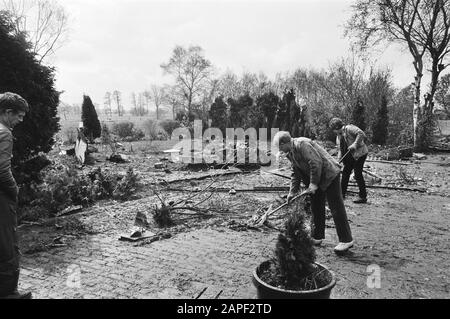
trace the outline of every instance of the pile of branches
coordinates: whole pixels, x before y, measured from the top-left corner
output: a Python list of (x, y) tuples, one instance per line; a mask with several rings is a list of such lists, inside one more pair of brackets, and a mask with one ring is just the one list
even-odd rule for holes
[(171, 227), (177, 224), (174, 219), (174, 215), (178, 215), (178, 219), (182, 221), (187, 218), (204, 218), (204, 219), (213, 217), (214, 215), (212, 210), (208, 208), (198, 206), (203, 203), (212, 197), (212, 194), (205, 199), (198, 202), (194, 204), (189, 198), (173, 202), (166, 203), (161, 197), (158, 193), (155, 193), (160, 201), (161, 205), (155, 205), (155, 207), (151, 212), (154, 220), (157, 226), (162, 228), (165, 227)]
[(45, 176), (42, 181), (32, 182), (21, 187), (19, 195), (19, 219), (22, 220), (34, 221), (43, 218), (54, 217), (64, 210), (73, 206), (87, 207), (99, 200), (105, 199), (126, 200), (130, 199), (140, 188), (139, 177), (130, 166), (125, 175), (115, 171), (109, 171), (98, 168), (86, 173), (79, 171), (73, 164), (69, 164), (62, 162), (55, 162), (45, 170)]

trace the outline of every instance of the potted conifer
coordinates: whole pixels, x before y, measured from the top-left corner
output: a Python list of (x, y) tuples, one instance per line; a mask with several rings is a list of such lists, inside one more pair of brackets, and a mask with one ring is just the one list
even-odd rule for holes
[(316, 253), (309, 232), (305, 227), (305, 215), (298, 210), (290, 212), (286, 221), (284, 230), (279, 234), (276, 245), (274, 257), (261, 263), (253, 272), (253, 283), (257, 289), (257, 298), (262, 299), (329, 299), (332, 288), (336, 285), (335, 275), (324, 266), (316, 262)]

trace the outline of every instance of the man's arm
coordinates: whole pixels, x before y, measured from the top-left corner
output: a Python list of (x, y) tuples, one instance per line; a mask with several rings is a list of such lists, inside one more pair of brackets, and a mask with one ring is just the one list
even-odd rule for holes
[(310, 183), (316, 187), (319, 185), (322, 171), (322, 159), (320, 155), (314, 147), (309, 143), (305, 141), (300, 148), (302, 157), (308, 164), (310, 168)]
[(18, 193), (18, 188), (14, 178), (12, 174), (11, 167), (11, 160), (13, 140), (11, 132), (0, 131), (0, 190), (16, 201)]
[(340, 144), (341, 140), (339, 135), (337, 135), (336, 138), (336, 143), (338, 151), (338, 160), (340, 160), (342, 155), (343, 155), (341, 151), (341, 146)]
[(301, 178), (299, 171), (295, 167), (292, 163), (292, 171), (291, 176), (290, 189), (289, 194), (291, 194), (293, 195), (298, 192), (300, 188)]
[(355, 137), (355, 140), (353, 144), (349, 146), (349, 149), (353, 149), (354, 150), (364, 145), (364, 140), (365, 142), (366, 137), (365, 133), (359, 128), (353, 125), (349, 126), (347, 128), (348, 133)]

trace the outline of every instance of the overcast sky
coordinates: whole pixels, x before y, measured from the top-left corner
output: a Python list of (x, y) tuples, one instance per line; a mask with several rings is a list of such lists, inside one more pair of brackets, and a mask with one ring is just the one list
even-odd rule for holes
[[(117, 90), (122, 92), (125, 107), (129, 107), (131, 92), (139, 92), (149, 88), (151, 84), (171, 83), (171, 77), (163, 75), (160, 64), (168, 61), (175, 46), (200, 45), (204, 50), (205, 55), (222, 73), (228, 69), (239, 75), (244, 71), (257, 72), (261, 71), (273, 79), (276, 73), (292, 71), (299, 67), (320, 69), (325, 68), (332, 62), (349, 55), (349, 41), (343, 37), (343, 25), (349, 16), (351, 0), (299, 0), (281, 1), (241, 0), (237, 1), (223, 0), (196, 1), (190, 0), (167, 1), (145, 0), (63, 0), (63, 4), (71, 16), (71, 32), (68, 42), (58, 51), (52, 62), (57, 68), (57, 89), (65, 91), (61, 98), (64, 102), (81, 104), (83, 94), (89, 94), (94, 102), (103, 105), (105, 92)], [(411, 59), (408, 55), (393, 49), (389, 50), (376, 56), (379, 65), (392, 68), (396, 87), (403, 87), (412, 82), (413, 74)]]

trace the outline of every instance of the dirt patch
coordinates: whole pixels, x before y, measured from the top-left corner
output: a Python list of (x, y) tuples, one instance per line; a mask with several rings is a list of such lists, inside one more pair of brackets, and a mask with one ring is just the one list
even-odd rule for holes
[[(369, 202), (364, 205), (353, 204), (350, 197), (345, 202), (355, 244), (350, 253), (343, 256), (337, 256), (333, 251), (337, 238), (332, 218), (327, 219), (326, 237), (322, 246), (317, 248), (317, 262), (325, 265), (337, 275), (338, 282), (332, 294), (333, 298), (447, 298), (450, 289), (448, 231), (450, 227), (449, 183), (450, 172), (447, 167), (439, 164), (447, 163), (449, 155), (430, 155), (426, 160), (411, 162), (401, 170), (390, 164), (367, 162), (368, 169), (382, 178), (382, 184), (422, 187), (428, 191), (423, 193), (382, 189), (369, 189)], [(155, 233), (164, 232), (173, 235), (157, 242), (147, 243), (138, 248), (144, 250), (154, 245), (163, 248), (184, 234), (194, 234), (196, 230), (209, 229), (228, 234), (232, 232), (250, 240), (274, 238), (283, 224), (287, 210), (282, 210), (270, 217), (267, 225), (256, 230), (243, 226), (259, 209), (268, 208), (271, 203), (275, 207), (285, 201), (286, 191), (264, 192), (207, 192), (191, 193), (195, 188), (202, 189), (214, 180), (214, 186), (226, 189), (240, 189), (258, 187), (288, 187), (289, 180), (255, 171), (248, 174), (208, 177), (214, 171), (206, 170), (195, 172), (180, 169), (176, 164), (168, 164), (171, 173), (155, 168), (154, 164), (161, 161), (162, 154), (136, 151), (135, 147), (129, 164), (117, 164), (102, 161), (94, 165), (125, 171), (131, 165), (140, 174), (146, 185), (135, 200), (123, 202), (109, 200), (100, 202), (84, 210), (81, 214), (53, 224), (33, 225), (23, 225), (19, 232), (22, 251), (32, 258), (40, 251), (51, 249), (58, 254), (69, 248), (76, 249), (78, 241), (100, 236), (111, 242), (117, 241), (120, 235), (132, 227), (138, 212), (146, 214), (149, 223), (148, 230)], [(166, 202), (183, 200), (194, 195), (191, 205), (202, 201), (201, 207), (214, 208), (215, 212), (209, 217), (173, 215), (174, 227), (159, 228), (153, 220), (151, 212), (160, 201), (155, 194), (156, 190)], [(175, 297), (180, 296), (180, 290), (194, 294), (205, 288), (193, 278), (181, 274), (175, 270), (167, 269), (167, 278), (159, 278), (170, 286), (160, 294)], [(242, 289), (242, 282), (226, 282), (218, 281), (213, 262), (209, 260), (211, 273), (202, 274), (202, 280), (212, 286), (231, 291)], [(261, 251), (239, 251), (240, 243), (236, 243), (233, 251), (223, 253), (220, 257), (232, 260), (246, 254), (264, 257)], [(372, 267), (380, 267), (380, 286), (367, 286)], [(185, 179), (169, 186), (189, 190), (185, 192), (165, 191), (166, 186), (160, 181)], [(205, 178), (200, 180), (188, 180), (193, 177)], [(246, 268), (239, 271), (251, 273), (250, 269)], [(267, 246), (267, 253), (271, 252), (273, 246)], [(188, 236), (185, 240), (196, 240)], [(357, 190), (352, 186), (350, 190)]]

